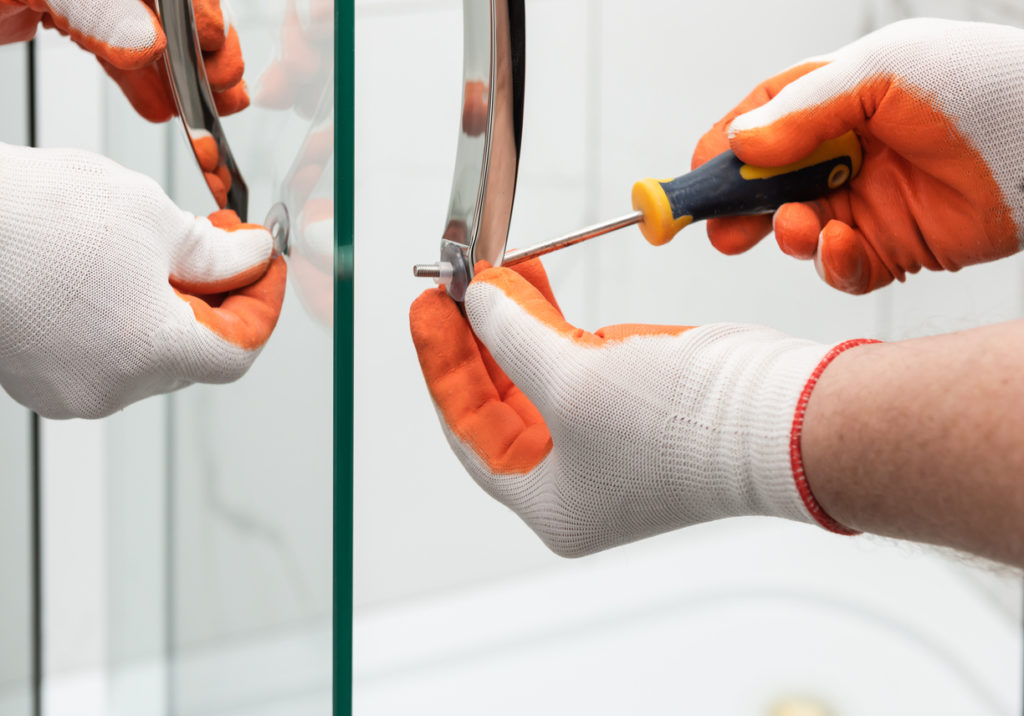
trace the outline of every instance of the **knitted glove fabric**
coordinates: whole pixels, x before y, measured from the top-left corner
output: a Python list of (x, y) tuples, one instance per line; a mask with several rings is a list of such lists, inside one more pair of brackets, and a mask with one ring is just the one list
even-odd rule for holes
[(953, 270), (1013, 254), (1021, 249), (1024, 205), (1020, 171), (1024, 151), (1024, 29), (989, 24), (917, 19), (892, 24), (824, 57), (810, 59), (764, 82), (704, 136), (692, 157), (696, 167), (730, 147), (744, 163), (776, 167), (802, 158), (820, 142), (854, 129), (861, 142), (865, 155), (861, 172), (849, 185), (816, 202), (785, 204), (772, 216), (759, 216), (712, 220), (707, 227), (712, 243), (724, 253), (738, 253), (751, 247), (773, 229), (782, 251), (800, 259), (814, 259), (819, 275), (832, 286), (855, 294), (871, 291), (923, 268)]
[[(96, 56), (109, 75), (118, 83), (133, 106), (143, 117), (156, 122), (167, 120), (176, 113), (162, 56), (167, 39), (153, 10), (153, 0), (0, 0), (0, 44), (28, 40), (34, 36), (38, 23), (57, 30)], [(193, 7), (205, 66), (219, 113), (224, 116), (243, 109), (250, 103), (243, 77), (244, 68), (238, 36), (234, 28), (225, 21), (219, 0), (194, 0)]]
[(856, 342), (833, 347), (790, 338), (772, 329), (733, 324), (713, 324), (696, 328), (634, 325), (614, 326), (590, 334), (564, 321), (538, 261), (511, 270), (500, 268), (481, 271), (468, 288), (464, 315), (442, 289), (428, 290), (413, 303), (410, 315), (412, 334), (426, 381), (449, 443), (463, 465), (484, 490), (517, 513), (555, 553), (571, 558), (701, 522), (740, 515), (772, 515), (825, 526), (849, 534), (818, 507), (803, 476), (798, 447), (803, 411), (814, 382), (831, 359)]
[(0, 385), (19, 402), (50, 418), (105, 416), (136, 400), (198, 382), (224, 383), (244, 375), (273, 330), (280, 311), (285, 285), (285, 265), (280, 257), (271, 261), (272, 238), (263, 227), (240, 223), (231, 211), (213, 215), (214, 222), (178, 209), (155, 182), (99, 156), (80, 151), (30, 149), (0, 145)]

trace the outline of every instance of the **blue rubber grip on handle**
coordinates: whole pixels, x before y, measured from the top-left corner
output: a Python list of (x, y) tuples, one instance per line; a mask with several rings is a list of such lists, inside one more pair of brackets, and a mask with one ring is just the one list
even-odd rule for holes
[(693, 222), (711, 218), (770, 213), (785, 203), (808, 201), (820, 198), (848, 183), (859, 171), (862, 160), (860, 142), (852, 131), (823, 143), (801, 161), (781, 167), (757, 167), (745, 164), (730, 150), (720, 154), (691, 172), (670, 180), (643, 179), (633, 186), (633, 207), (644, 214), (640, 228), (648, 241), (656, 245), (667, 243), (679, 230)]

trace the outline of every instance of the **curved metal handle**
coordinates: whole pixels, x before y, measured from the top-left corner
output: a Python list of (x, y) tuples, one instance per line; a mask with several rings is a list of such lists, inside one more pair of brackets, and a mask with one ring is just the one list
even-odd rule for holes
[(440, 264), (413, 267), (415, 275), (440, 277), (445, 280), (449, 294), (457, 301), (462, 301), (476, 261), (485, 260), (498, 266), (503, 260), (515, 192), (522, 133), (525, 72), (525, 13), (523, 0), (463, 0), (464, 38), (462, 116), (448, 214), (441, 244)]
[[(156, 0), (155, 7), (167, 38), (167, 44), (164, 56), (176, 107), (194, 154), (215, 199), (220, 207), (233, 209), (242, 221), (246, 221), (248, 212), (248, 191), (221, 126), (204, 66), (195, 24), (191, 0)], [(218, 174), (222, 166), (230, 179), (226, 200), (218, 197), (224, 191), (213, 183), (222, 181)]]

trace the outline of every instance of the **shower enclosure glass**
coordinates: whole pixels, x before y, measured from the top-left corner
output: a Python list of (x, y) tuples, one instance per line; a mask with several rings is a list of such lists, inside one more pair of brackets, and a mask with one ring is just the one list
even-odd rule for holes
[[(831, 713), (1020, 714), (1022, 685), (1020, 574), (941, 551), (872, 537), (845, 538), (782, 520), (747, 518), (702, 525), (570, 562), (552, 555), (516, 516), (486, 495), (466, 474), (444, 439), (418, 367), (405, 319), (410, 302), (431, 283), (409, 277), (409, 265), (433, 256), (443, 227), (462, 112), (462, 1), (442, 0), (412, 3), (356, 0), (355, 129), (355, 350), (354, 713), (364, 716), (399, 714)], [(812, 0), (680, 4), (674, 1), (527, 0), (525, 110), (518, 182), (508, 248), (524, 247), (629, 210), (629, 187), (640, 176), (676, 176), (688, 166), (691, 150), (705, 130), (765, 77), (802, 59), (833, 50), (884, 23), (919, 12), (1024, 23), (1012, 3), (853, 2), (828, 7)], [(1020, 257), (950, 275), (926, 273), (866, 297), (845, 296), (823, 285), (809, 266), (782, 255), (771, 238), (743, 256), (726, 257), (713, 251), (700, 227), (685, 230), (669, 246), (653, 248), (630, 229), (546, 257), (544, 262), (568, 320), (590, 329), (615, 323), (696, 324), (723, 320), (765, 324), (821, 342), (868, 335), (891, 340), (1024, 316), (1024, 261)]]
[[(226, 386), (196, 386), (175, 394), (146, 400), (102, 421), (42, 421), (41, 444), (44, 597), (43, 714), (323, 714), (331, 711), (331, 558), (334, 231), (333, 4), (330, 0), (264, 0), (236, 5), (231, 16), (241, 38), (252, 107), (222, 121), (250, 190), (250, 219), (261, 223), (273, 205), (285, 206), (290, 220), (289, 288), (277, 330), (253, 368), (240, 382)], [(41, 146), (73, 146), (101, 153), (160, 182), (180, 206), (200, 215), (216, 209), (180, 127), (174, 122), (154, 126), (139, 118), (92, 58), (55, 33), (42, 31), (37, 41), (38, 138)], [(29, 444), (14, 428), (28, 412), (0, 400), (4, 476), (20, 476), (3, 482), (3, 529), (13, 536), (3, 544), (5, 585), (28, 585), (24, 563), (30, 554), (24, 536), (28, 471), (18, 463)], [(27, 602), (13, 588), (0, 594), (4, 649), (0, 665), (0, 701), (25, 681), (29, 662)]]
[[(248, 376), (234, 385), (197, 387), (143, 402), (103, 421), (41, 421), (36, 461), (30, 413), (0, 394), (0, 715), (250, 716), (575, 713), (835, 713), (1020, 714), (1023, 672), (1020, 574), (937, 550), (868, 537), (849, 539), (777, 520), (747, 518), (702, 525), (575, 561), (557, 558), (513, 515), (478, 489), (449, 450), (427, 394), (408, 335), (407, 306), (430, 283), (410, 277), (411, 264), (434, 257), (443, 230), (462, 109), (462, 0), (444, 0), (252, 0), (234, 6), (254, 107), (223, 121), (250, 191), (250, 217), (257, 222), (279, 201), (288, 209), (291, 237), (289, 291), (277, 332)], [(526, 0), (527, 75), (521, 161), (509, 248), (525, 246), (626, 210), (633, 179), (681, 172), (700, 133), (769, 72), (842, 44), (888, 21), (923, 13), (1024, 24), (1015, 3), (861, 0), (822, 11), (814, 0), (680, 4), (672, 0)], [(630, 229), (544, 259), (560, 302), (570, 320), (590, 328), (618, 322), (691, 323), (727, 320), (763, 323), (822, 342), (858, 335), (895, 339), (1024, 317), (1024, 259), (1018, 257), (952, 274), (924, 274), (864, 298), (839, 295), (767, 241), (743, 257), (717, 255), (696, 228), (657, 250)], [(28, 97), (36, 94), (38, 144), (94, 150), (157, 179), (182, 207), (201, 215), (215, 208), (178, 125), (141, 121), (91, 58), (53, 32), (36, 40), (38, 75), (29, 87), (25, 46), (0, 47), (7, 102), (0, 116), (0, 142), (29, 142)], [(679, 88), (681, 58), (712, 58), (685, 76), (685, 91), (652, 92), (651, 86)], [(32, 514), (33, 476), (38, 472), (42, 511)], [(34, 595), (32, 565), (39, 559), (43, 592)], [(32, 633), (37, 601), (44, 626), (41, 641)], [(42, 690), (34, 694), (35, 658), (40, 658)], [(42, 527), (40, 550), (33, 552), (32, 525)], [(757, 57), (722, 49), (758, 47)]]

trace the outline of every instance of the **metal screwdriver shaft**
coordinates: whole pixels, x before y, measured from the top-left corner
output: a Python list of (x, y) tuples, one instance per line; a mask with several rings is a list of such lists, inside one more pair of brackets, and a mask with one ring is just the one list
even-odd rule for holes
[[(643, 211), (635, 211), (627, 215), (611, 220), (592, 225), (571, 233), (554, 238), (528, 248), (510, 251), (505, 254), (502, 262), (502, 266), (512, 266), (579, 243), (640, 222), (644, 219)], [(442, 264), (418, 264), (413, 267), (413, 273), (415, 277), (442, 278), (443, 270)], [(449, 276), (452, 270), (448, 265)]]
[(541, 243), (528, 248), (510, 251), (506, 253), (502, 262), (502, 266), (511, 266), (582, 242), (595, 237), (641, 222), (644, 217), (643, 211), (635, 211), (624, 216), (611, 220), (592, 225), (571, 233)]

